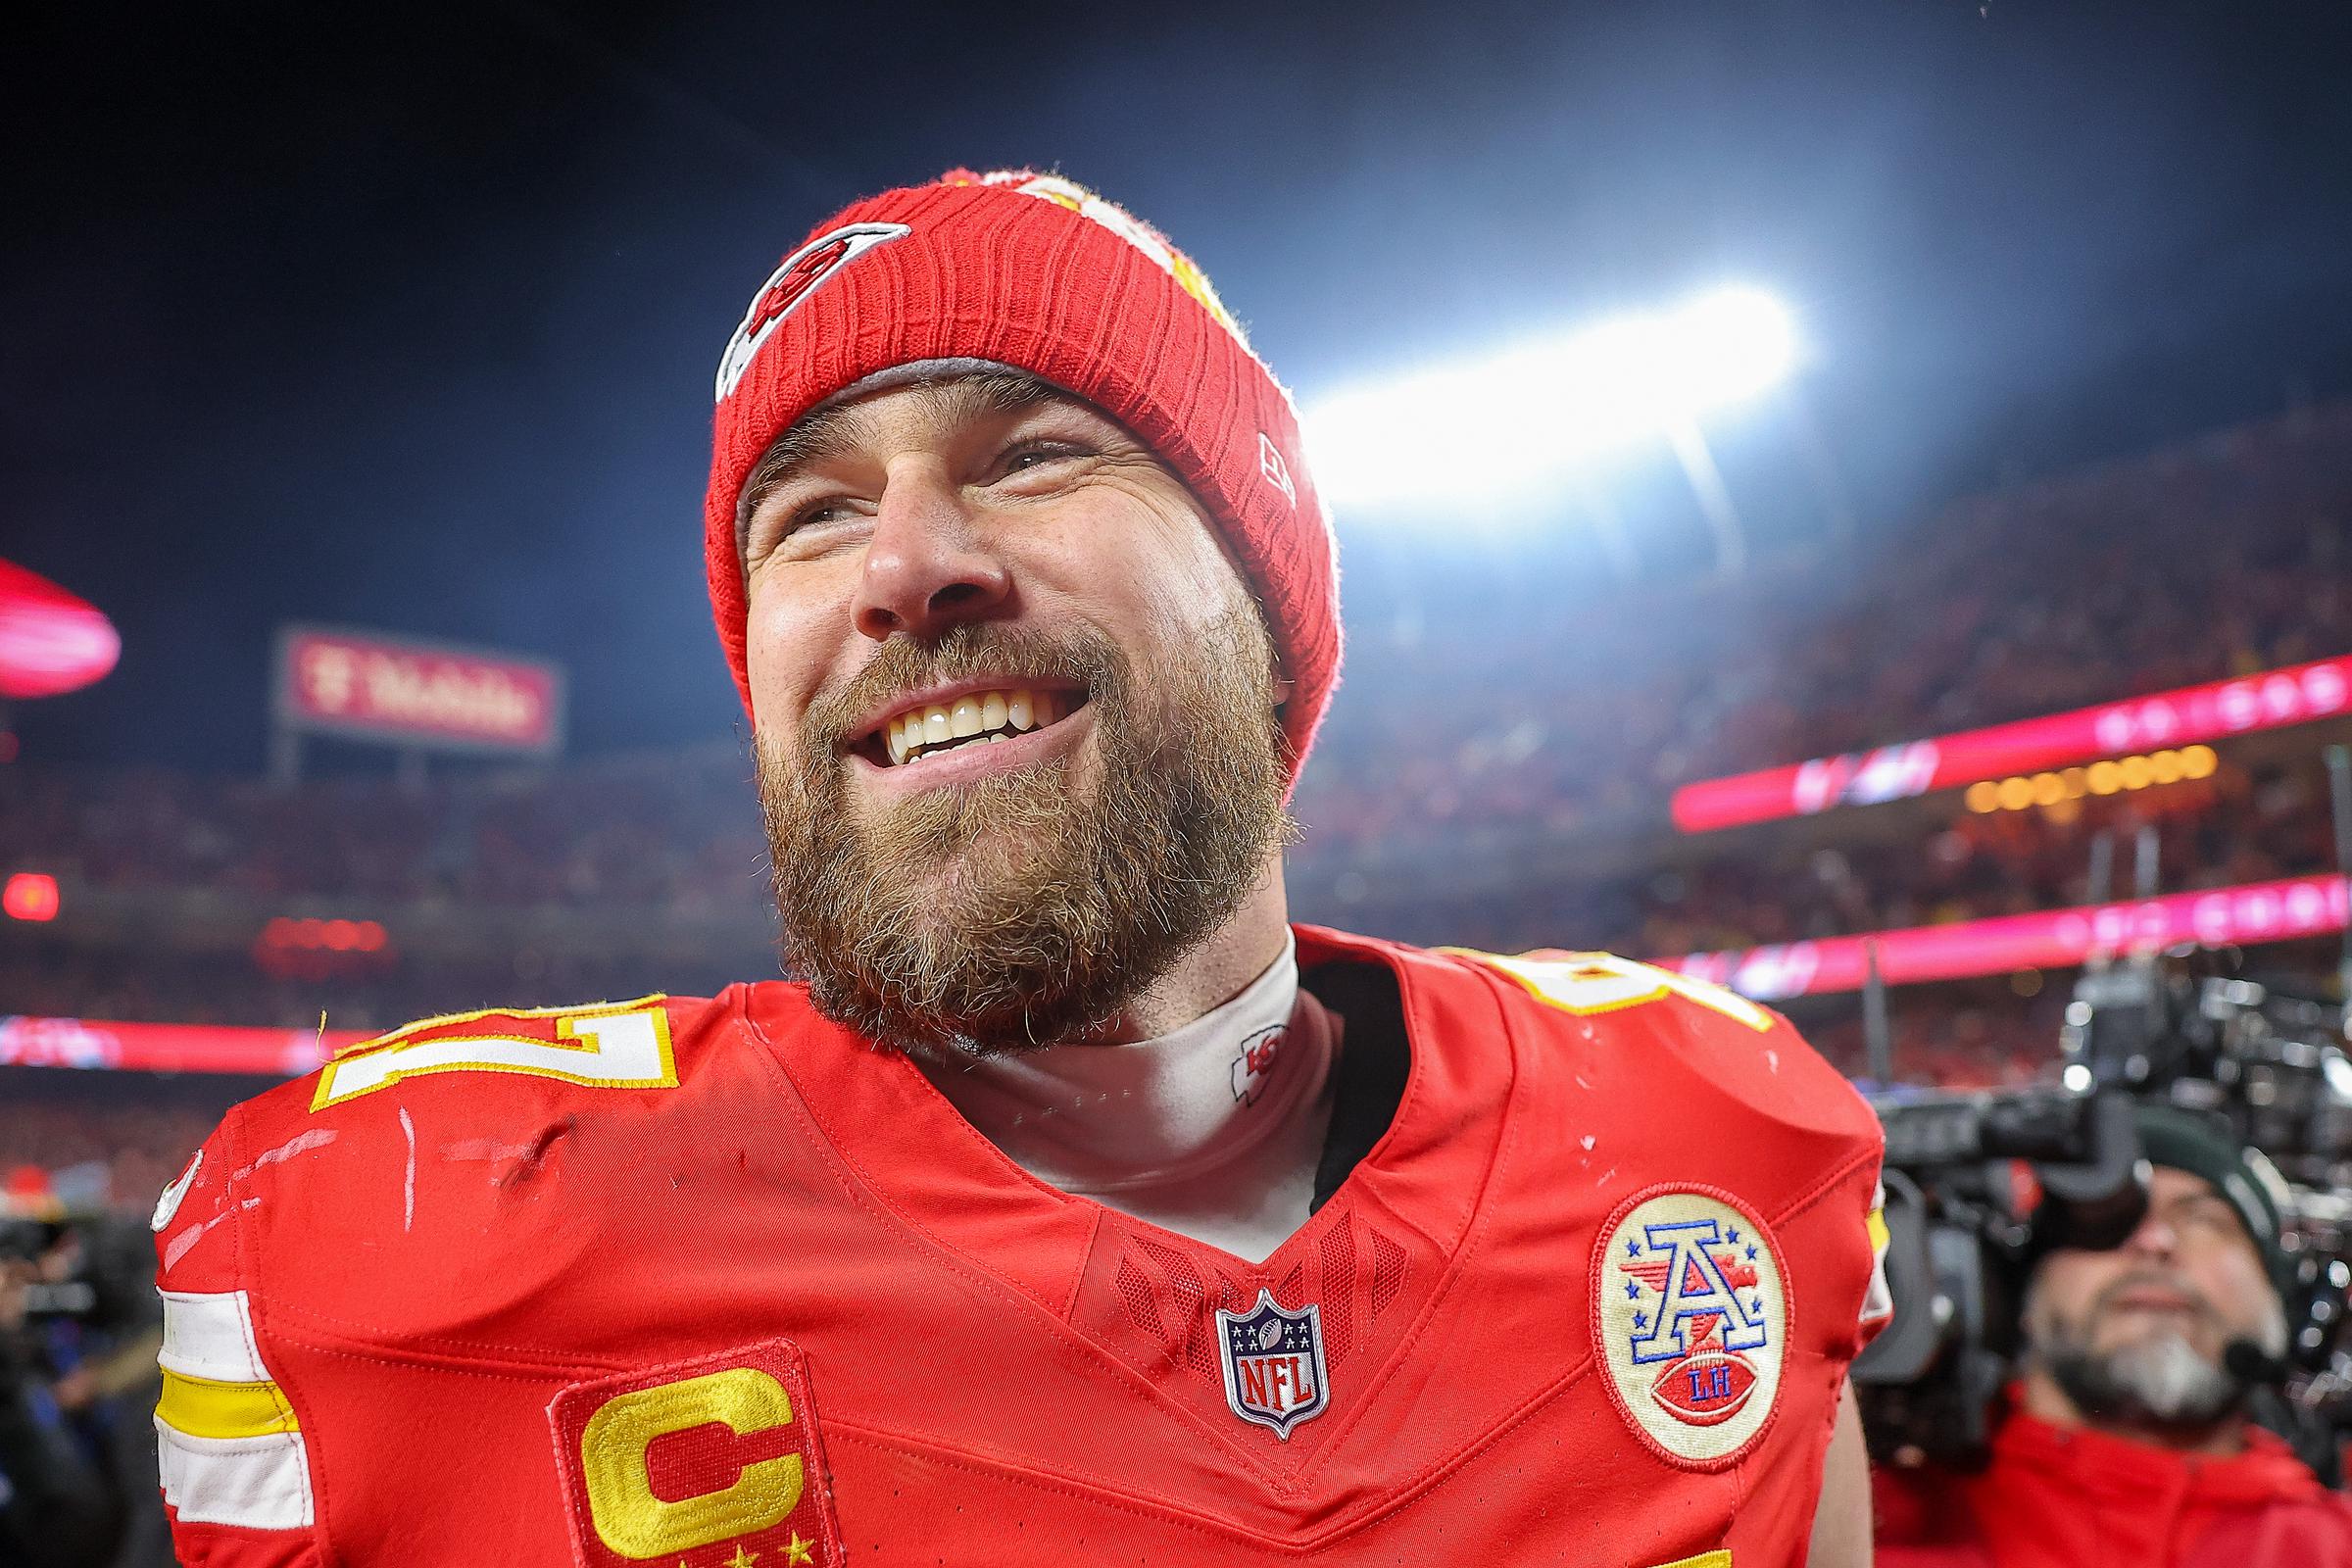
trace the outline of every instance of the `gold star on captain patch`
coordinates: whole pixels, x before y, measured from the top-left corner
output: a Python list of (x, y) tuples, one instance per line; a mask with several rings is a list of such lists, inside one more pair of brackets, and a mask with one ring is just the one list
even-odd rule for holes
[(790, 1537), (787, 1545), (787, 1564), (792, 1565), (812, 1563), (810, 1544), (804, 1542), (795, 1531)]
[(734, 1553), (724, 1564), (722, 1568), (752, 1568), (760, 1553), (749, 1551), (739, 1543)]

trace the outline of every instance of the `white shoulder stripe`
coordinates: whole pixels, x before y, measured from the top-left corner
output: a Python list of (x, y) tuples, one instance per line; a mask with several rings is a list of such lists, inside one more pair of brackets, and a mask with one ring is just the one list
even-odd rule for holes
[(290, 1432), (228, 1440), (195, 1437), (157, 1420), (163, 1496), (182, 1521), (280, 1530), (308, 1528), (315, 1520), (303, 1434)]
[(164, 1343), (158, 1358), (164, 1369), (188, 1376), (229, 1383), (266, 1382), (272, 1376), (264, 1365), (252, 1328), (249, 1298), (244, 1291), (206, 1294), (164, 1291)]
[(1895, 1307), (1886, 1276), (1886, 1256), (1890, 1241), (1890, 1234), (1884, 1215), (1885, 1190), (1882, 1181), (1874, 1191), (1872, 1205), (1866, 1220), (1866, 1228), (1873, 1251), (1873, 1268), (1859, 1321), (1866, 1327), (1883, 1326), (1893, 1314)]

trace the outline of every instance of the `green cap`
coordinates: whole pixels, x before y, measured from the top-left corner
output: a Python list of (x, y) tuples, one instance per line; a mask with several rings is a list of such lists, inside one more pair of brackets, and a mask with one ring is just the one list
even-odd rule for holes
[(2165, 1103), (2143, 1102), (2135, 1106), (2135, 1120), (2144, 1152), (2151, 1163), (2181, 1170), (2205, 1179), (2233, 1208), (2256, 1245), (2274, 1284), (2283, 1291), (2292, 1276), (2291, 1263), (2280, 1240), (2288, 1192), (2282, 1179), (2263, 1152), (2240, 1143), (2228, 1123), (2218, 1116)]

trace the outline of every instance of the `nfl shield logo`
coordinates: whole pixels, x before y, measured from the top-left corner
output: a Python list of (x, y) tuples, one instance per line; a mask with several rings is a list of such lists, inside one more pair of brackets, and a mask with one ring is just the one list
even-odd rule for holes
[(1325, 1362), (1317, 1305), (1309, 1304), (1295, 1313), (1279, 1306), (1269, 1291), (1261, 1288), (1256, 1304), (1246, 1313), (1217, 1309), (1223, 1378), (1230, 1408), (1243, 1420), (1268, 1427), (1286, 1442), (1296, 1426), (1323, 1412), (1328, 1404)]

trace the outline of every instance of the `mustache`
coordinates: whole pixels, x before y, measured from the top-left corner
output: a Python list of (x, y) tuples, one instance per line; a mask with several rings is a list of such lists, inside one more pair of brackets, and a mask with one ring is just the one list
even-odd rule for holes
[(2219, 1323), (2220, 1315), (2201, 1291), (2178, 1276), (2154, 1269), (2141, 1269), (2128, 1272), (2112, 1281), (2095, 1295), (2090, 1302), (2088, 1315), (2094, 1317), (2111, 1309), (2119, 1298), (2133, 1291), (2155, 1290), (2179, 1296), (2188, 1302), (2191, 1310), (2199, 1317)]
[(1102, 634), (1083, 630), (1058, 639), (1032, 628), (965, 621), (928, 644), (896, 636), (882, 643), (863, 666), (837, 690), (812, 701), (801, 723), (803, 741), (811, 757), (839, 751), (859, 737), (852, 731), (868, 714), (906, 693), (946, 682), (981, 677), (1004, 677), (1007, 684), (1065, 681), (1079, 686), (1092, 698), (1114, 684), (1121, 666), (1118, 653)]

